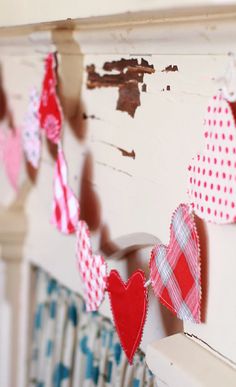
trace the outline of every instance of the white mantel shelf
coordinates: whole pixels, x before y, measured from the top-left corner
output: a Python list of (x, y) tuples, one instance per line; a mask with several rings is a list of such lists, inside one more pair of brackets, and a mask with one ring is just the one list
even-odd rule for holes
[(187, 15), (195, 16), (201, 14), (208, 14), (231, 13), (236, 10), (236, 5), (235, 1), (209, 0), (148, 0), (122, 0), (114, 2), (109, 0), (88, 0), (82, 3), (77, 0), (68, 0), (65, 5), (65, 0), (58, 0), (55, 4), (55, 0), (40, 0), (36, 2), (29, 0), (25, 0), (23, 3), (15, 0), (1, 0), (2, 4), (0, 18), (0, 25), (6, 27), (48, 22), (62, 21), (78, 19), (83, 22), (85, 21), (93, 22), (100, 18), (102, 19), (106, 18), (108, 19), (113, 17), (120, 22), (123, 20), (147, 19), (159, 17), (159, 18), (178, 17), (184, 17)]
[(158, 341), (149, 346), (147, 352), (147, 362), (152, 372), (156, 375), (158, 387), (235, 387), (236, 383), (236, 370), (223, 362), (210, 351), (206, 349), (183, 334), (178, 334)]

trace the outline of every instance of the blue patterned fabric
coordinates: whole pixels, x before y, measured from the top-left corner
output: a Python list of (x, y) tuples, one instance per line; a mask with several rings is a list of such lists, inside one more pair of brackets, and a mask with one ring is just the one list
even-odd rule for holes
[(133, 367), (129, 365), (120, 345), (118, 337), (111, 322), (98, 313), (86, 313), (83, 301), (78, 295), (65, 288), (40, 269), (37, 269), (36, 294), (33, 336), (31, 352), (30, 373), (28, 387), (110, 387), (154, 387), (154, 379), (146, 365), (144, 356), (141, 352), (135, 355)]

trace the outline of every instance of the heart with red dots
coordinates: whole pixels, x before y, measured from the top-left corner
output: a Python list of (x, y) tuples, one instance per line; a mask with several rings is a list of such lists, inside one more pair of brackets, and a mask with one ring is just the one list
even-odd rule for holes
[(78, 221), (77, 232), (76, 251), (78, 267), (81, 276), (82, 284), (84, 289), (84, 293), (86, 308), (87, 312), (93, 311), (97, 311), (100, 305), (103, 300), (105, 292), (107, 280), (107, 266), (104, 257), (100, 255), (94, 255), (92, 251), (90, 236), (90, 232), (88, 226), (85, 221)]
[(223, 96), (221, 92), (211, 99), (208, 105), (204, 124), (205, 130), (204, 134), (205, 138), (205, 147), (202, 153), (193, 158), (189, 168), (188, 193), (195, 213), (200, 217), (208, 221), (220, 224), (232, 223), (236, 221), (236, 128), (234, 116), (234, 105), (229, 103)]

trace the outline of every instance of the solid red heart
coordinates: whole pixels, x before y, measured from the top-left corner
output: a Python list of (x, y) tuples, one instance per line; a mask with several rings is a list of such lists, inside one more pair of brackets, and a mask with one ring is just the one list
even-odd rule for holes
[(133, 357), (141, 341), (144, 325), (146, 320), (148, 295), (147, 294), (147, 288), (144, 286), (146, 281), (144, 272), (141, 270), (137, 270), (129, 279), (127, 283), (124, 283), (119, 274), (116, 270), (111, 270), (110, 274), (107, 281), (107, 288), (109, 295), (114, 321), (121, 344), (130, 364), (132, 364)]

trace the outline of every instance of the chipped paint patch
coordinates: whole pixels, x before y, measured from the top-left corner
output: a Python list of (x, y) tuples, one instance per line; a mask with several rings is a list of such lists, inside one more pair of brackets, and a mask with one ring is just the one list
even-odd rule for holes
[(137, 107), (141, 105), (140, 96), (139, 84), (142, 84), (142, 91), (146, 90), (143, 82), (145, 74), (151, 74), (155, 72), (154, 66), (149, 64), (148, 61), (142, 58), (140, 64), (137, 59), (126, 59), (122, 58), (121, 60), (109, 62), (105, 62), (102, 69), (107, 72), (101, 76), (97, 71), (94, 64), (87, 66), (87, 88), (90, 89), (105, 87), (118, 87), (119, 93), (116, 109), (122, 111), (126, 112), (132, 117), (134, 117)]
[(163, 72), (174, 72), (179, 71), (178, 66), (176, 65), (170, 65), (166, 67), (164, 67), (166, 68), (161, 71)]
[(135, 81), (130, 81), (126, 83), (123, 83), (125, 84), (119, 86), (119, 97), (117, 103), (116, 109), (121, 111), (128, 112), (128, 114), (132, 117), (134, 117), (137, 107), (141, 105), (140, 97), (140, 93), (138, 85), (139, 84)]
[(132, 148), (132, 151), (128, 151), (111, 143), (110, 143), (106, 141), (99, 140), (95, 141), (109, 146), (116, 149), (121, 152), (122, 156), (127, 157), (133, 158), (134, 159), (136, 158), (136, 154), (134, 150)]
[(147, 92), (147, 85), (144, 83), (142, 86), (142, 92)]
[(129, 157), (135, 159), (136, 155), (134, 150), (133, 150), (130, 152), (118, 147), (116, 148), (121, 152), (122, 156), (127, 157)]
[(91, 119), (100, 120), (100, 118), (99, 118), (93, 114), (89, 115), (88, 115), (85, 113), (83, 113), (82, 116), (83, 120)]

